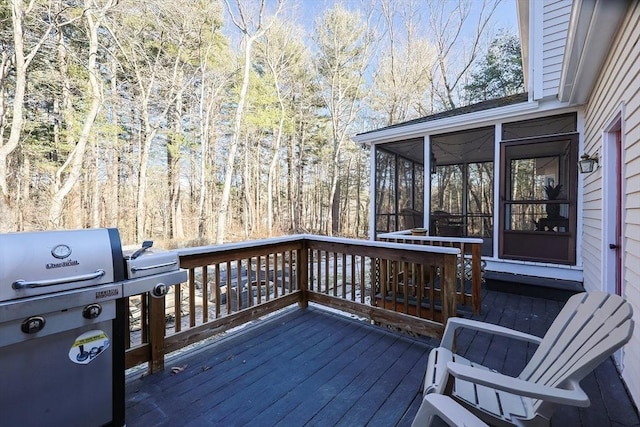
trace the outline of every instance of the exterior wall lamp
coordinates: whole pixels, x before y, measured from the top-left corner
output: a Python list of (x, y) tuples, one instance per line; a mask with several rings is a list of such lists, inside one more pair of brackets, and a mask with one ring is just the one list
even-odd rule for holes
[(580, 173), (590, 173), (597, 169), (597, 165), (599, 165), (599, 160), (597, 155), (589, 155), (585, 153), (581, 157), (581, 158), (578, 162)]

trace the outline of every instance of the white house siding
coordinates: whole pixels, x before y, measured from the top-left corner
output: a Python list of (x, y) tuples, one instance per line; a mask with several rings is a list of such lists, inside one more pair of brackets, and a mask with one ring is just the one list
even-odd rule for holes
[[(630, 7), (613, 44), (585, 108), (584, 152), (589, 153), (603, 153), (603, 133), (623, 104), (622, 112), (623, 130), (622, 138), (623, 148), (622, 162), (624, 219), (623, 232), (623, 292), (626, 299), (633, 305), (635, 326), (634, 335), (625, 349), (622, 375), (636, 403), (640, 404), (640, 322), (640, 60), (640, 2), (630, 2)], [(583, 237), (584, 285), (586, 290), (608, 289), (602, 281), (603, 246), (601, 229), (603, 200), (602, 175), (603, 169), (584, 176)]]
[(572, 0), (545, 0), (543, 11), (543, 43), (542, 60), (543, 98), (555, 97), (558, 93), (565, 47), (570, 17)]

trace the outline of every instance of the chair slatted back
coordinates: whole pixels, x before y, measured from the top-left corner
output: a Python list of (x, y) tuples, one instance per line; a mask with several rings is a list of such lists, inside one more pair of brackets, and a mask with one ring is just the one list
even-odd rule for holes
[[(569, 380), (580, 381), (610, 355), (629, 341), (633, 331), (632, 310), (631, 305), (619, 296), (600, 292), (575, 294), (567, 302), (545, 335), (535, 354), (519, 376), (522, 379), (554, 387), (564, 387)], [(536, 402), (533, 407), (537, 406), (542, 402)]]

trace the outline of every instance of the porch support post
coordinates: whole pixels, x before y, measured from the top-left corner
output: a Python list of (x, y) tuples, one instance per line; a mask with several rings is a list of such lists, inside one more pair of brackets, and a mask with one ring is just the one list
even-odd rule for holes
[(425, 163), (423, 180), (424, 184), (423, 217), (423, 225), (428, 231), (428, 235), (434, 235), (434, 230), (430, 229), (431, 222), (430, 219), (431, 187), (431, 148), (430, 135), (424, 135), (424, 163)]
[(376, 199), (375, 195), (377, 190), (377, 178), (376, 157), (377, 146), (372, 143), (370, 151), (370, 193), (369, 193), (372, 197), (369, 206), (370, 213), (369, 214), (369, 237), (371, 241), (376, 240), (376, 235), (377, 231), (376, 222), (377, 221), (376, 214), (377, 207), (376, 204)]
[(503, 174), (501, 162), (501, 151), (500, 147), (502, 132), (502, 123), (495, 123), (495, 130), (494, 153), (494, 165), (493, 169), (494, 173), (493, 204), (494, 202), (493, 217), (493, 240), (492, 238), (493, 245), (492, 252), (493, 256), (497, 258), (499, 253), (499, 240), (501, 224), (500, 211), (500, 189), (501, 175)]
[[(149, 373), (153, 374), (164, 370), (164, 354), (165, 322), (165, 297), (158, 298), (152, 297), (149, 292), (141, 297), (148, 299), (149, 306), (148, 319), (150, 355), (150, 359), (148, 367)], [(142, 317), (141, 321), (146, 320)]]
[(446, 324), (448, 318), (456, 316), (456, 284), (457, 262), (457, 255), (453, 254), (448, 254), (443, 256), (443, 271), (441, 275), (441, 302), (442, 306), (441, 310), (442, 318), (442, 323)]
[(298, 289), (301, 289), (300, 297), (298, 304), (300, 308), (308, 308), (308, 290), (309, 268), (309, 258), (308, 253), (309, 251), (306, 239), (302, 240), (301, 248), (297, 250), (296, 259), (296, 274)]

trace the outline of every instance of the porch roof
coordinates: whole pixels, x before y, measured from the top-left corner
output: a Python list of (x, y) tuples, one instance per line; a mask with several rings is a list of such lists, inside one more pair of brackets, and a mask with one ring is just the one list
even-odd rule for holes
[(500, 114), (505, 114), (501, 111), (496, 110), (502, 108), (522, 105), (531, 108), (537, 107), (537, 103), (528, 102), (528, 93), (523, 93), (481, 102), (445, 111), (431, 115), (415, 119), (360, 133), (352, 138), (357, 142), (365, 143), (376, 142), (390, 142), (388, 141), (377, 141), (377, 139), (392, 135), (396, 138), (404, 137), (408, 139), (411, 135), (393, 131), (405, 128), (409, 134), (414, 128), (420, 132), (424, 128), (424, 124), (435, 122), (444, 119), (458, 118), (468, 114), (487, 112), (493, 110)]

